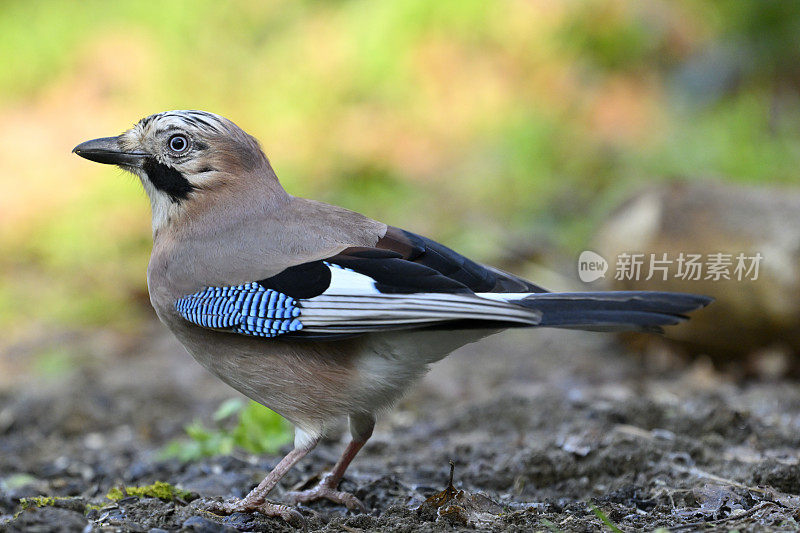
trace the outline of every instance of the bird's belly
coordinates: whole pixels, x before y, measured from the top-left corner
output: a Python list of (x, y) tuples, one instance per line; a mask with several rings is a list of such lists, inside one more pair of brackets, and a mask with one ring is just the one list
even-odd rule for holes
[(205, 329), (189, 324), (173, 313), (160, 314), (163, 321), (199, 363), (227, 384), (246, 396), (278, 413), (309, 434), (321, 434), (325, 425), (342, 416), (361, 413), (375, 413), (392, 405), (414, 381), (425, 373), (430, 363), (442, 358), (458, 347), (483, 337), (494, 331), (428, 331), (385, 333), (332, 341), (303, 341), (253, 337)]
[(498, 330), (474, 330), (460, 331), (427, 329), (428, 330), (404, 331), (378, 334), (366, 336), (356, 364), (358, 378), (353, 389), (353, 404), (361, 411), (372, 413), (392, 406), (412, 384), (425, 374), (431, 364), (443, 358), (462, 346), (481, 339)]
[(332, 343), (290, 342), (273, 339), (254, 338), (196, 328), (178, 328), (182, 331), (173, 331), (192, 356), (205, 368), (224, 382), (244, 395), (282, 415), (294, 424), (310, 434), (320, 433), (327, 423), (351, 412), (357, 389), (356, 382), (357, 373), (354, 363), (360, 348), (356, 343), (344, 341)]

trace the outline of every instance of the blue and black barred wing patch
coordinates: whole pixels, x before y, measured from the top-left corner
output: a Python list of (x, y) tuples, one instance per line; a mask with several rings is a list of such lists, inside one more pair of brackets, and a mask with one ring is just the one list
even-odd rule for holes
[(175, 303), (176, 309), (183, 318), (192, 323), (205, 328), (229, 331), (235, 333), (264, 337), (272, 337), (301, 330), (303, 326), (299, 319), (301, 310), (295, 299), (277, 291), (265, 288), (254, 282), (248, 284), (226, 287), (210, 287), (179, 299)]

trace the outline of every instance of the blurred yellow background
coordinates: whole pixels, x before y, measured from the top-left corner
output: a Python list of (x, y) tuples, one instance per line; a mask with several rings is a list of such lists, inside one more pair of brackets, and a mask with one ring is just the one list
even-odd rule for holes
[(0, 326), (0, 352), (29, 346), (57, 368), (65, 336), (91, 327), (130, 333), (152, 317), (144, 278), (150, 243), (149, 204), (135, 179), (118, 170), (84, 161), (69, 152), (80, 141), (119, 133), (144, 116), (169, 109), (205, 109), (228, 117), (260, 140), (288, 192), (335, 203), (437, 239), (480, 260), (492, 261), (541, 241), (567, 255), (581, 249), (599, 220), (635, 186), (661, 180), (711, 177), (745, 183), (797, 183), (800, 164), (800, 3), (775, 1), (625, 0), (570, 1), (496, 0), (302, 1), (38, 2), (4, 1), (0, 13)]

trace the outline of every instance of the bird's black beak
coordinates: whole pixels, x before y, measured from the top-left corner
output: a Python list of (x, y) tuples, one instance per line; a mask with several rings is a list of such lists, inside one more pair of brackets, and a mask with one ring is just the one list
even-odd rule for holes
[(141, 166), (144, 159), (148, 154), (144, 152), (135, 152), (125, 151), (119, 147), (119, 137), (107, 137), (90, 140), (82, 143), (75, 147), (72, 152), (82, 157), (95, 162), (107, 164), (112, 164), (130, 166)]

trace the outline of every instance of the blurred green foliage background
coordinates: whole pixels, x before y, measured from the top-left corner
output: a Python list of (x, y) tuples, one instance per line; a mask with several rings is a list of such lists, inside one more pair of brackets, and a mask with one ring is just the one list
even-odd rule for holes
[(710, 177), (758, 184), (797, 183), (800, 164), (800, 3), (769, 0), (755, 2), (684, 0), (466, 0), (210, 1), (138, 2), (5, 0), (0, 11), (0, 313), (0, 349), (48, 333), (100, 326), (125, 331), (151, 317), (144, 279), (150, 243), (148, 202), (135, 179), (111, 168), (89, 163), (70, 154), (71, 147), (86, 139), (119, 133), (144, 116), (167, 109), (196, 108), (223, 114), (260, 139), (285, 187), (292, 193), (336, 203), (435, 238), (482, 260), (493, 261), (528, 243), (542, 241), (569, 254), (581, 248), (603, 215), (634, 187), (660, 180)]

